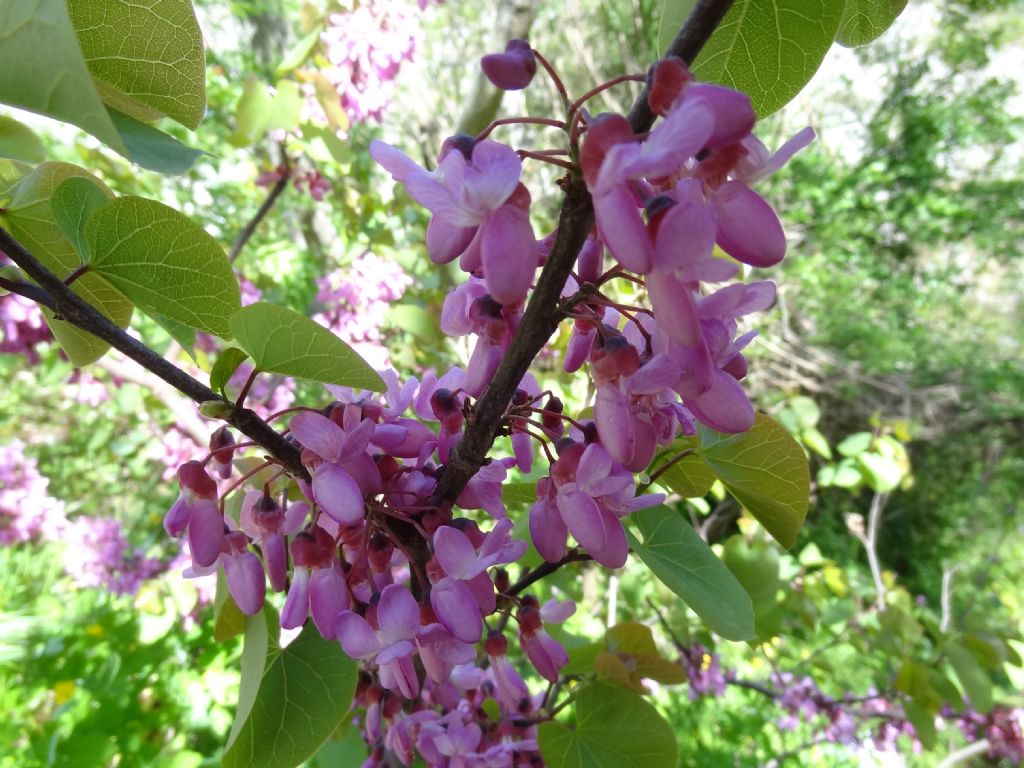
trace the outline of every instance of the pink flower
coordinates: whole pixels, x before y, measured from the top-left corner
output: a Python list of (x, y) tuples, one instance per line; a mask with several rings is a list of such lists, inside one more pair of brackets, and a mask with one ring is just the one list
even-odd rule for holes
[(415, 599), (405, 587), (393, 584), (384, 588), (376, 608), (376, 621), (378, 628), (374, 629), (366, 619), (349, 610), (340, 612), (335, 623), (335, 634), (346, 654), (353, 658), (373, 661), (378, 665), (381, 684), (388, 689), (396, 692), (409, 699), (415, 698), (419, 691), (419, 681), (412, 660), (417, 632), (420, 625), (420, 611)]
[(532, 49), (528, 42), (518, 39), (508, 41), (504, 53), (485, 55), (481, 61), (481, 66), (485, 75), (497, 87), (504, 90), (520, 90), (526, 87), (531, 81), (537, 71), (537, 63)]

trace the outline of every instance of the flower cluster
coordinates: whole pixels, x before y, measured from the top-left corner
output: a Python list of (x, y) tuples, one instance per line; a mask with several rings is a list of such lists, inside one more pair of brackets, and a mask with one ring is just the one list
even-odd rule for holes
[(38, 304), (17, 294), (0, 295), (0, 353), (24, 354), (30, 364), (38, 363), (39, 356), (35, 348), (38, 344), (52, 339), (52, 334), (46, 324)]
[(50, 496), (48, 492), (49, 480), (40, 474), (36, 460), (24, 454), (26, 444), (16, 439), (0, 447), (0, 545), (6, 545), (38, 539), (57, 540), (67, 525), (63, 502)]
[[(329, 66), (319, 71), (338, 92), (341, 105), (351, 122), (361, 122), (371, 119), (379, 122), (390, 99), (392, 83), (404, 62), (412, 60), (418, 39), (419, 21), (410, 9), (401, 8), (397, 4), (380, 0), (358, 3), (352, 11), (331, 14), (321, 38)], [(420, 1), (420, 11), (426, 7), (427, 2)]]
[(326, 327), (348, 343), (355, 351), (375, 368), (384, 369), (390, 364), (381, 329), (390, 304), (399, 300), (412, 283), (412, 278), (397, 264), (368, 251), (356, 258), (343, 269), (336, 270), (318, 280), (317, 304), (321, 309), (312, 317), (315, 321)]
[[(804, 133), (772, 157), (751, 133), (755, 115), (743, 94), (693, 82), (681, 61), (669, 60), (654, 69), (650, 104), (663, 119), (651, 132), (636, 136), (624, 116), (589, 116), (578, 102), (565, 119), (523, 118), (562, 131), (567, 146), (524, 153), (487, 136), (455, 136), (444, 142), (435, 168), (427, 171), (395, 147), (374, 141), (369, 153), (432, 214), (425, 236), (428, 257), (437, 265), (456, 261), (469, 278), (445, 297), (440, 326), (449, 335), (474, 337), (467, 366), (403, 380), (386, 370), (384, 397), (328, 386), (335, 400), (324, 408), (295, 408), (285, 430), (308, 476), (290, 478), (281, 471), (230, 479), (239, 448), (224, 428), (214, 436), (208, 458), (179, 466), (180, 496), (164, 520), (170, 536), (187, 536), (193, 577), (222, 568), (233, 600), (246, 615), (260, 611), (269, 593), (283, 593), (282, 627), (296, 628), (308, 621), (363, 665), (363, 732), (379, 765), (394, 757), (408, 765), (417, 753), (431, 765), (524, 765), (539, 761), (534, 726), (550, 716), (551, 702), (534, 696), (507, 655), (512, 637), (537, 675), (556, 687), (569, 655), (547, 628), (575, 611), (572, 602), (540, 602), (527, 592), (530, 578), (513, 584), (505, 567), (522, 559), (528, 543), (515, 538), (501, 490), (510, 470), (531, 473), (538, 447), (548, 462), (529, 513), (529, 534), (538, 553), (555, 568), (583, 558), (616, 569), (629, 557), (624, 518), (664, 501), (664, 494), (638, 494), (635, 474), (649, 467), (657, 448), (695, 431), (695, 420), (725, 432), (741, 432), (753, 424), (754, 412), (738, 382), (747, 372), (742, 350), (754, 334), (738, 332), (738, 320), (774, 302), (774, 285), (766, 281), (706, 287), (733, 278), (740, 265), (770, 266), (784, 257), (785, 239), (775, 214), (750, 187), (811, 138)], [(591, 413), (569, 415), (561, 398), (526, 373), (503, 411), (498, 433), (508, 437), (509, 457), (490, 456), (455, 492), (440, 484), (523, 322), (538, 268), (554, 258), (558, 232), (538, 238), (530, 218), (532, 195), (522, 180), (522, 157), (559, 164), (593, 202), (595, 222), (561, 292), (560, 319), (573, 325), (563, 365), (570, 374), (585, 368), (596, 394)], [(360, 279), (321, 284), (322, 322), (352, 341), (377, 342), (378, 311), (400, 295), (408, 281), (369, 254), (356, 266)], [(525, 88), (539, 68), (532, 48), (516, 40), (504, 52), (484, 59), (484, 72), (503, 88)], [(648, 287), (642, 306), (621, 303), (618, 279)], [(332, 61), (361, 61), (360, 36), (347, 34)], [(690, 673), (703, 691), (720, 689), (720, 670), (703, 665)], [(225, 513), (227, 496), (241, 493), (238, 516)], [(377, 6), (367, 5), (347, 17), (373, 15)]]
[(66, 546), (64, 552), (64, 570), (82, 587), (104, 587), (117, 595), (131, 595), (136, 593), (144, 581), (154, 578), (166, 570), (164, 563), (156, 558), (147, 557), (141, 549), (132, 546), (125, 536), (121, 523), (115, 519), (80, 516), (68, 525), (63, 537)]

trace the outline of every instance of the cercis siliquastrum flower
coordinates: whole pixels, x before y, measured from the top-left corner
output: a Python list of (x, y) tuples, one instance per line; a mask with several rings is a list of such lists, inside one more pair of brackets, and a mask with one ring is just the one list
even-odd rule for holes
[[(808, 128), (773, 155), (751, 134), (755, 115), (745, 94), (695, 81), (681, 61), (668, 58), (652, 68), (649, 106), (662, 119), (638, 136), (623, 115), (591, 115), (574, 102), (564, 119), (532, 117), (497, 121), (479, 136), (456, 135), (443, 143), (435, 168), (425, 169), (396, 148), (374, 140), (369, 154), (432, 215), (424, 236), (427, 256), (438, 265), (455, 261), (468, 276), (444, 301), (439, 325), (448, 336), (473, 336), (465, 366), (405, 379), (384, 370), (385, 396), (330, 386), (334, 401), (323, 407), (294, 408), (285, 434), (300, 451), (305, 476), (292, 478), (281, 468), (261, 473), (237, 461), (249, 444), (235, 444), (227, 428), (215, 432), (206, 462), (190, 461), (179, 469), (182, 493), (164, 522), (175, 537), (187, 531), (196, 574), (223, 566), (234, 601), (249, 615), (261, 609), (267, 590), (285, 593), (280, 624), (294, 630), (311, 619), (317, 630), (362, 664), (364, 676), (356, 697), (373, 765), (422, 757), (434, 765), (531, 765), (539, 760), (535, 724), (551, 717), (552, 702), (530, 689), (509, 657), (505, 631), (512, 622), (523, 658), (550, 686), (558, 685), (569, 656), (545, 625), (566, 620), (576, 606), (522, 594), (535, 578), (513, 582), (509, 572), (528, 549), (513, 533), (526, 510), (508, 505), (502, 491), (510, 472), (531, 473), (546, 458), (526, 526), (536, 550), (552, 570), (578, 560), (592, 560), (609, 569), (623, 566), (630, 552), (623, 519), (664, 501), (664, 494), (637, 494), (636, 474), (647, 469), (657, 452), (702, 424), (725, 433), (743, 432), (754, 423), (754, 411), (739, 382), (748, 372), (743, 350), (756, 333), (740, 329), (739, 319), (772, 306), (776, 289), (770, 281), (730, 282), (744, 266), (766, 269), (782, 260), (787, 244), (776, 214), (750, 186), (774, 171), (814, 136)], [(441, 483), (470, 430), (479, 429), (476, 412), (523, 327), (537, 272), (559, 245), (558, 230), (538, 239), (529, 216), (533, 196), (523, 181), (523, 160), (553, 163), (586, 186), (595, 214), (571, 276), (561, 288), (558, 319), (572, 325), (561, 363), (566, 375), (588, 376), (593, 399), (574, 414), (567, 393), (542, 388), (528, 372), (509, 395), (497, 431), (499, 452), (483, 460), (453, 492)], [(489, 79), (506, 90), (527, 87), (541, 63), (562, 89), (553, 70), (524, 41), (513, 41), (505, 52), (484, 58)], [(561, 129), (562, 143), (549, 149), (518, 150), (490, 136), (508, 121)], [(225, 497), (244, 492), (238, 520), (225, 511)], [(647, 289), (625, 304), (620, 279)], [(482, 705), (490, 698), (502, 715), (495, 726)]]

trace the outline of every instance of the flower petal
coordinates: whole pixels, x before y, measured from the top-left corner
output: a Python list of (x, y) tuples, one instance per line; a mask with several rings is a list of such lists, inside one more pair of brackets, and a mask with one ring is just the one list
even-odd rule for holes
[(316, 454), (329, 461), (335, 460), (338, 456), (345, 443), (345, 435), (342, 429), (332, 421), (321, 414), (310, 411), (301, 411), (292, 418), (290, 425), (291, 433), (300, 443), (304, 447)]
[(400, 640), (411, 640), (420, 626), (420, 615), (418, 603), (406, 587), (394, 583), (383, 589), (377, 611), (377, 619), (383, 643), (389, 645)]
[(355, 659), (366, 659), (373, 658), (380, 650), (382, 646), (379, 638), (364, 618), (351, 611), (345, 611), (338, 615), (335, 621), (335, 635), (346, 654)]
[(769, 267), (781, 261), (786, 254), (786, 239), (781, 225), (773, 209), (762, 197), (739, 181), (730, 181), (721, 186), (712, 198), (718, 212), (717, 242), (724, 251), (737, 260), (755, 267)]
[(475, 548), (464, 533), (455, 527), (446, 525), (438, 528), (435, 532), (433, 539), (434, 552), (437, 562), (447, 575), (460, 580), (470, 578), (480, 572), (479, 561)]
[(430, 595), (431, 605), (438, 619), (450, 633), (462, 642), (475, 643), (479, 641), (483, 630), (483, 623), (477, 601), (469, 587), (463, 582), (447, 577), (434, 584)]

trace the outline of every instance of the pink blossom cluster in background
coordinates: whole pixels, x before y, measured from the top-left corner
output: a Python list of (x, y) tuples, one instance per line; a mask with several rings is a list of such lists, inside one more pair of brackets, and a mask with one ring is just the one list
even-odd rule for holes
[(24, 454), (25, 443), (16, 439), (5, 445), (0, 445), (0, 546), (39, 539), (52, 540), (58, 539), (67, 525), (63, 502), (50, 496), (48, 492), (49, 480), (39, 473), (36, 460)]
[(0, 296), (0, 353), (9, 353), (24, 354), (31, 364), (37, 363), (39, 358), (35, 348), (37, 344), (48, 341), (53, 338), (41, 311), (35, 302), (16, 294), (10, 294), (5, 296)]
[(122, 524), (115, 519), (81, 516), (72, 521), (65, 530), (63, 537), (66, 547), (64, 553), (64, 570), (82, 587), (104, 587), (118, 595), (135, 594), (145, 580), (153, 578), (166, 570), (166, 566), (158, 559), (145, 556), (143, 550), (132, 546), (125, 536)]
[[(403, 62), (411, 61), (418, 41), (420, 21), (414, 13), (398, 4), (384, 0), (371, 0), (359, 4), (352, 12), (330, 14), (327, 27), (321, 37), (330, 66), (320, 72), (338, 90), (341, 105), (351, 121), (362, 122), (371, 119), (379, 122), (391, 96), (392, 90), (391, 82), (396, 78)], [(424, 10), (428, 3), (421, 0), (419, 9)]]
[(375, 369), (387, 368), (390, 363), (380, 330), (390, 304), (401, 298), (407, 288), (412, 285), (412, 279), (398, 264), (378, 256), (371, 252), (367, 252), (357, 258), (346, 268), (336, 270), (318, 280), (317, 304), (323, 308), (312, 318), (333, 332), (347, 343)]

